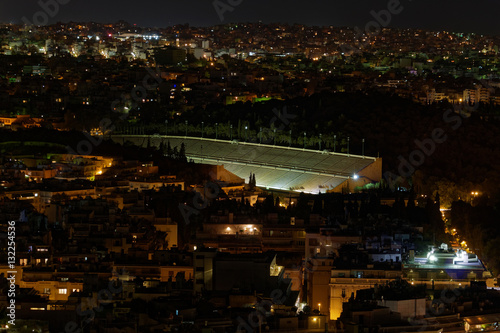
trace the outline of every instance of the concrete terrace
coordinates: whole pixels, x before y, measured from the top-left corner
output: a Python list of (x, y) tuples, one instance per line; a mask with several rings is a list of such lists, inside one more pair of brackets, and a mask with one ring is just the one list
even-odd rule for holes
[[(381, 177), (381, 159), (372, 157), (315, 150), (244, 142), (177, 136), (151, 135), (112, 135), (113, 140), (120, 143), (130, 141), (140, 146), (146, 146), (149, 137), (151, 146), (158, 146), (162, 142), (170, 142), (171, 147), (179, 147), (184, 142), (187, 159), (199, 163), (218, 165), (222, 165), (229, 171), (246, 180), (251, 173), (255, 173), (257, 186), (273, 189), (288, 190), (310, 193), (326, 192), (328, 190), (337, 190), (349, 179), (358, 186), (371, 182), (379, 181)], [(372, 170), (365, 175), (362, 174), (374, 164), (378, 165), (374, 168), (379, 170)], [(360, 175), (358, 180), (353, 179), (353, 175)]]

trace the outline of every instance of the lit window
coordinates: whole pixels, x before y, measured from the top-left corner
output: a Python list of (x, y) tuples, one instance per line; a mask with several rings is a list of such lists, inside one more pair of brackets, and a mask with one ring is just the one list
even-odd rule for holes
[(59, 294), (66, 295), (67, 293), (67, 289), (65, 288), (59, 288), (58, 291)]

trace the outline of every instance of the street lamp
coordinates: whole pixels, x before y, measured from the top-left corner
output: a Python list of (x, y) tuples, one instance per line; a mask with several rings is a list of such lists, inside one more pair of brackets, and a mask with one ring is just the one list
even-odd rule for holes
[(169, 119), (165, 120), (165, 131), (166, 129), (165, 135), (168, 136), (168, 120)]
[(188, 127), (188, 122), (186, 119), (185, 124), (185, 137), (187, 137)]
[(322, 138), (322, 134), (319, 134), (319, 150), (321, 151)]
[(249, 141), (248, 140), (248, 126), (245, 126), (245, 142)]
[(474, 199), (476, 199), (479, 194), (480, 193), (476, 191), (472, 191), (474, 192), (471, 192), (471, 204), (472, 204)]
[(350, 137), (348, 137), (347, 140), (347, 153), (349, 157), (349, 151), (350, 141)]
[(289, 147), (291, 147), (292, 139), (292, 130), (289, 130)]
[(319, 312), (321, 312), (321, 303), (318, 303)]
[(203, 121), (201, 122), (202, 126), (202, 134), (201, 136), (203, 139), (204, 135), (204, 122)]
[(262, 144), (262, 127), (260, 127), (259, 138), (260, 136), (259, 143)]
[(232, 142), (232, 129), (233, 127), (231, 123), (230, 128), (230, 139)]
[(364, 150), (365, 140), (363, 137), (362, 142), (362, 155), (364, 159)]
[(374, 184), (378, 183), (379, 182), (371, 178), (364, 175), (354, 174), (353, 173), (352, 178), (353, 180), (364, 179), (368, 180), (369, 183)]
[(336, 143), (337, 135), (334, 135), (334, 152), (336, 152)]
[(274, 128), (274, 145), (276, 145), (276, 128)]
[(306, 132), (304, 132), (303, 149), (304, 148), (305, 150), (306, 146)]

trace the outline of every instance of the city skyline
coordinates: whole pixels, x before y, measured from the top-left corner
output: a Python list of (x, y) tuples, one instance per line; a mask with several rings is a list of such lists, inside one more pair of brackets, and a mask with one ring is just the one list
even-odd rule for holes
[(500, 30), (492, 25), (499, 5), (487, 0), (477, 2), (412, 0), (326, 2), (216, 0), (176, 2), (144, 1), (21, 0), (21, 4), (0, 4), (0, 31), (0, 332), (145, 332), (209, 333), (410, 332), (474, 332), (498, 330), (500, 319), (500, 149), (496, 149), (500, 140)]
[(110, 23), (122, 20), (145, 27), (163, 27), (188, 23), (194, 26), (207, 26), (234, 22), (297, 23), (312, 26), (348, 26), (364, 28), (367, 23), (374, 20), (374, 13), (379, 13), (391, 6), (398, 9), (385, 21), (389, 27), (418, 28), (429, 30), (446, 30), (456, 32), (470, 32), (484, 34), (500, 34), (500, 29), (495, 24), (495, 14), (500, 8), (500, 4), (489, 0), (482, 0), (474, 4), (474, 8), (487, 10), (471, 10), (470, 4), (464, 1), (442, 1), (438, 2), (426, 1), (368, 1), (364, 0), (353, 3), (342, 2), (325, 4), (315, 1), (305, 3), (293, 0), (286, 3), (286, 9), (282, 3), (275, 2), (271, 4), (260, 1), (247, 2), (241, 1), (198, 1), (194, 0), (170, 3), (151, 0), (145, 1), (138, 5), (129, 0), (102, 3), (93, 0), (84, 2), (76, 0), (70, 1), (60, 0), (55, 7), (53, 1), (4, 3), (0, 4), (0, 22), (19, 24), (17, 23), (36, 22), (37, 12), (48, 13), (45, 21), (43, 15), (38, 17), (38, 22), (50, 24), (69, 21)]

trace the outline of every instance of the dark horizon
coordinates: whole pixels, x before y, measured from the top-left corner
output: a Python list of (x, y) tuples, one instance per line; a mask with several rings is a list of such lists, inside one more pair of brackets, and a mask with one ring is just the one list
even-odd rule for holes
[[(463, 0), (454, 1), (446, 0), (437, 2), (428, 0), (415, 1), (409, 0), (400, 0), (377, 1), (360, 0), (354, 3), (339, 2), (326, 4), (316, 0), (307, 3), (291, 0), (284, 3), (274, 1), (270, 4), (261, 0), (251, 1), (232, 1), (241, 4), (234, 6), (228, 5), (227, 0), (217, 0), (219, 4), (230, 6), (226, 11), (221, 9), (218, 14), (213, 1), (191, 0), (171, 3), (148, 0), (141, 2), (140, 6), (131, 0), (123, 0), (119, 2), (106, 2), (71, 0), (66, 4), (58, 4), (58, 9), (51, 6), (45, 11), (38, 2), (26, 0), (14, 3), (0, 3), (0, 22), (19, 24), (27, 21), (34, 22), (34, 16), (41, 11), (48, 19), (48, 25), (60, 22), (87, 22), (112, 23), (122, 20), (143, 27), (155, 27), (160, 28), (187, 23), (193, 26), (210, 26), (231, 23), (254, 22), (293, 24), (297, 23), (312, 26), (359, 27), (363, 29), (368, 22), (375, 20), (371, 12), (379, 12), (387, 9), (389, 4), (393, 4), (400, 12), (391, 15), (388, 27), (399, 28), (411, 28), (436, 31), (447, 31), (496, 35), (500, 35), (500, 27), (495, 24), (496, 15), (500, 10), (500, 3), (490, 0), (480, 0), (472, 4)], [(51, 3), (56, 0), (46, 0)]]

